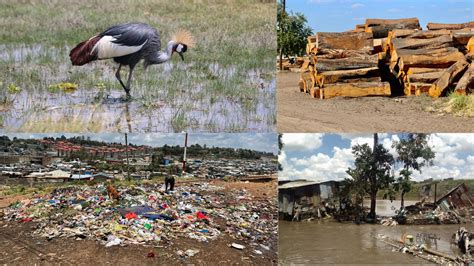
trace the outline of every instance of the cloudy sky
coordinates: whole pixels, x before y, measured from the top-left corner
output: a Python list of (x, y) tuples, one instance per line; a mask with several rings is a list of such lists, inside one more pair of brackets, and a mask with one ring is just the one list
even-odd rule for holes
[[(202, 134), (196, 134), (190, 133), (188, 136), (188, 145), (196, 144), (219, 147), (242, 148), (250, 149), (260, 151), (272, 152), (276, 155), (278, 150), (277, 139), (277, 135), (269, 133), (232, 133), (214, 134), (210, 133)], [(164, 134), (158, 133), (156, 134), (129, 134), (128, 137), (129, 143), (140, 145), (147, 145), (157, 147), (165, 144), (172, 145), (184, 145), (184, 133), (174, 133)], [(93, 140), (97, 140), (109, 142), (125, 143), (124, 134), (110, 133), (86, 134), (42, 134), (18, 133), (0, 133), (0, 135), (6, 135), (11, 138), (16, 137), (25, 139), (26, 138), (42, 138), (46, 136), (51, 137), (59, 137), (63, 135), (67, 137), (78, 136), (82, 136), (89, 137)]]
[(428, 22), (451, 23), (460, 23), (474, 20), (474, 0), (286, 0), (287, 11), (303, 13), (306, 17), (310, 26), (314, 32), (320, 31), (333, 32), (345, 31), (354, 28), (356, 24), (364, 24), (366, 18), (401, 18), (418, 17), (421, 25), (425, 30)]
[[(373, 134), (345, 134), (341, 135), (329, 134), (304, 134), (296, 133), (283, 135), (284, 148), (280, 155), (279, 160), (283, 167), (283, 171), (279, 175), (279, 180), (296, 179), (304, 179), (317, 181), (340, 180), (349, 177), (346, 173), (347, 167), (353, 167), (354, 158), (351, 151), (351, 147), (357, 144), (367, 143), (373, 147)], [(456, 179), (474, 179), (474, 134), (432, 134), (429, 138), (429, 142), (436, 154), (434, 166), (422, 168), (422, 174), (415, 172), (413, 176), (415, 180), (420, 181), (428, 178), (441, 179), (452, 177)], [(391, 146), (393, 140), (399, 140), (402, 134), (379, 134), (379, 141), (396, 157), (396, 152)], [(397, 169), (402, 166), (400, 164), (396, 164)]]

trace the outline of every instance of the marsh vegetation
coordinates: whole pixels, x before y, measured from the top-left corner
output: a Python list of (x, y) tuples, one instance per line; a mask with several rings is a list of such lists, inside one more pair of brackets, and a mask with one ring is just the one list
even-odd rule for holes
[[(100, 1), (96, 0), (80, 1), (63, 1), (31, 0), (27, 4), (11, 0), (3, 0), (0, 12), (0, 26), (4, 29), (0, 34), (0, 127), (7, 131), (50, 132), (54, 131), (71, 132), (178, 132), (183, 131), (218, 132), (238, 132), (243, 131), (266, 132), (273, 131), (276, 123), (275, 106), (275, 86), (274, 61), (276, 48), (275, 25), (276, 4), (255, 3), (255, 1), (227, 1), (221, 4), (193, 4), (189, 1)], [(111, 60), (99, 61), (80, 67), (72, 67), (67, 54), (75, 45), (114, 24), (130, 21), (145, 22), (157, 28), (161, 35), (162, 45), (168, 42), (173, 32), (183, 28), (191, 31), (197, 42), (197, 46), (186, 53), (184, 63), (177, 56), (167, 63), (150, 67), (145, 71), (141, 64), (135, 68), (131, 94), (134, 100), (127, 102), (121, 100), (124, 92), (114, 75), (117, 65)], [(127, 68), (123, 68), (122, 76), (126, 75)]]

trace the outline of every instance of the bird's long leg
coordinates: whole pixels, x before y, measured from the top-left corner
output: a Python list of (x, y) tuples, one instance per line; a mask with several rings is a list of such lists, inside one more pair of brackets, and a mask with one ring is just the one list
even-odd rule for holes
[(126, 89), (125, 88), (128, 97), (130, 98), (131, 97), (130, 92), (130, 90), (132, 75), (134, 67), (132, 66), (130, 66), (129, 76), (128, 77)]
[(117, 78), (121, 85), (124, 89), (126, 91), (127, 95), (129, 94), (127, 90), (127, 87), (126, 87), (121, 79), (120, 71), (122, 66), (122, 64), (119, 64), (119, 66), (115, 74), (116, 78)]

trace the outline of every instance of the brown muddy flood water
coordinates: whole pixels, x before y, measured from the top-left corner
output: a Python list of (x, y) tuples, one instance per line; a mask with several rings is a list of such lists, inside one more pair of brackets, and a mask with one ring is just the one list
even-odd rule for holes
[[(441, 240), (426, 246), (450, 254), (459, 254), (457, 247), (450, 244), (451, 236), (461, 225), (452, 225), (400, 226), (388, 227), (380, 225), (372, 225), (368, 224), (358, 225), (351, 223), (341, 223), (330, 221), (297, 222), (279, 221), (279, 263), (284, 264), (400, 264), (425, 264), (429, 262), (408, 254), (402, 254), (390, 246), (375, 238), (378, 234), (383, 234), (397, 240), (405, 233), (415, 236), (419, 233), (435, 233)], [(462, 225), (469, 230), (474, 230), (474, 225)]]

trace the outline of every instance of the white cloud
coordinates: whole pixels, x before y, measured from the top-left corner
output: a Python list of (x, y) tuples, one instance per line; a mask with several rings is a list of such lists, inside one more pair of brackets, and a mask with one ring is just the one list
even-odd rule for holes
[(287, 134), (283, 134), (282, 139), (284, 146), (284, 150), (313, 150), (319, 148), (322, 144), (322, 138), (325, 134), (318, 134), (298, 133), (289, 133)]
[(359, 8), (364, 7), (364, 4), (359, 3), (355, 3), (351, 5), (352, 10), (353, 9), (355, 9)]
[[(441, 179), (452, 177), (456, 179), (470, 179), (474, 178), (474, 134), (431, 134), (428, 141), (437, 155), (434, 160), (434, 166), (427, 166), (421, 169), (423, 173), (413, 172), (413, 179), (419, 181), (430, 178)], [(319, 152), (309, 156), (294, 158), (281, 158), (284, 162), (284, 169), (282, 175), (290, 179), (307, 179), (321, 182), (328, 180), (341, 180), (349, 176), (345, 173), (349, 167), (353, 167), (354, 158), (351, 151), (352, 147), (358, 144), (368, 143), (372, 148), (373, 144), (373, 136), (370, 134), (343, 134), (341, 137), (350, 141), (350, 148), (332, 147), (333, 152), (332, 156)], [(399, 135), (379, 134), (379, 141), (396, 159), (397, 155), (395, 150), (392, 146), (393, 141), (400, 141)], [(319, 146), (323, 145), (320, 135), (316, 138), (322, 142), (317, 145)], [(295, 147), (305, 146), (302, 142)], [(401, 165), (397, 164), (396, 173)], [(314, 140), (308, 137), (307, 140), (315, 142)]]

